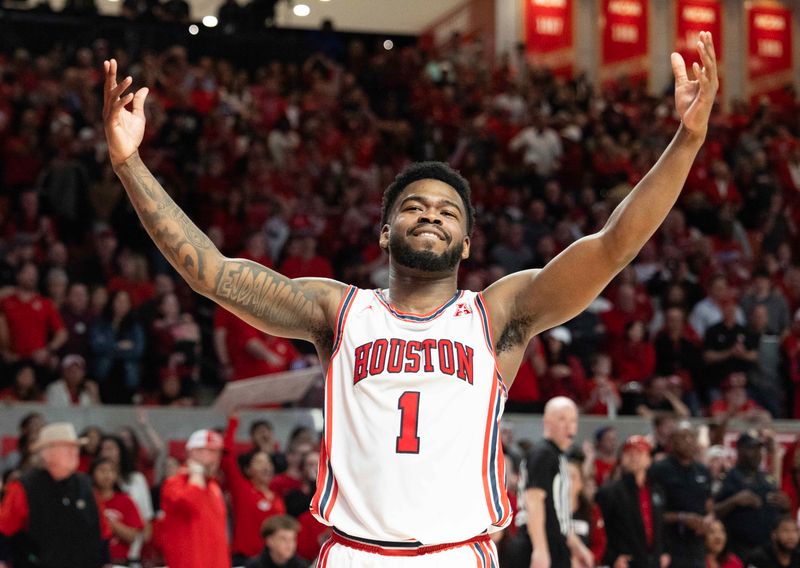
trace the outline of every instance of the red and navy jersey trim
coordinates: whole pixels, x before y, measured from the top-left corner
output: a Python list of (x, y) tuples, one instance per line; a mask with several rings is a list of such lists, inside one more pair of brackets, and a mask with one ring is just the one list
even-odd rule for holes
[(375, 295), (383, 306), (396, 318), (404, 321), (419, 322), (427, 322), (435, 319), (442, 315), (447, 308), (454, 304), (457, 300), (463, 296), (464, 292), (460, 290), (455, 293), (453, 297), (444, 304), (435, 310), (427, 314), (413, 314), (399, 311), (394, 308), (385, 297), (381, 290), (374, 290)]
[(343, 299), (340, 307), (338, 313), (333, 347), (331, 352), (332, 356), (336, 353), (343, 337), (344, 325), (349, 309), (357, 292), (357, 288), (354, 286), (350, 286)]

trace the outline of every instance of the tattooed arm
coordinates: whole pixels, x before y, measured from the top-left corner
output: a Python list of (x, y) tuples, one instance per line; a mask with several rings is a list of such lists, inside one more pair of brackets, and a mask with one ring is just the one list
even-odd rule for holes
[[(308, 340), (323, 348), (329, 341), (336, 309), (345, 289), (343, 284), (327, 279), (289, 279), (252, 261), (224, 257), (205, 234), (198, 229), (161, 186), (139, 157), (138, 148), (144, 133), (144, 104), (147, 88), (122, 96), (131, 82), (130, 76), (116, 85), (116, 60), (105, 62), (104, 123), (112, 166), (120, 179), (143, 225), (163, 254), (194, 290), (208, 297), (263, 331), (275, 335)], [(124, 106), (132, 102), (134, 110), (128, 111)]]

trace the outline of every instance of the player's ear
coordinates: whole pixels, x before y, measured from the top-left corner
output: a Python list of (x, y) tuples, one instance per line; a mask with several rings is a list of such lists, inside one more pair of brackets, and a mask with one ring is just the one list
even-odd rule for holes
[(465, 260), (469, 258), (470, 248), (470, 244), (471, 244), (469, 236), (465, 236), (463, 242), (464, 245), (461, 257), (462, 260)]
[(379, 238), (379, 245), (382, 250), (388, 251), (390, 232), (390, 227), (388, 224), (384, 224), (381, 230)]

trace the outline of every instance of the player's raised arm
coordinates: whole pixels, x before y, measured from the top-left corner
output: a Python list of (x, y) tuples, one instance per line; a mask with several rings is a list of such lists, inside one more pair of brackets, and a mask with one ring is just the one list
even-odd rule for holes
[[(104, 62), (105, 77), (103, 118), (110, 158), (115, 172), (120, 179), (143, 225), (163, 254), (195, 291), (212, 299), (258, 328), (275, 335), (309, 340), (318, 344), (330, 336), (331, 322), (345, 287), (342, 283), (324, 279), (290, 279), (255, 262), (224, 257), (205, 234), (198, 229), (161, 186), (139, 157), (138, 149), (143, 137), (145, 125), (144, 105), (148, 90), (144, 87), (135, 93), (125, 93), (133, 81), (129, 76), (116, 84), (117, 63), (114, 59)], [(132, 112), (125, 108), (132, 102)]]
[(483, 294), (491, 310), (496, 337), (505, 338), (515, 345), (526, 343), (531, 336), (571, 319), (585, 309), (602, 291), (616, 274), (635, 258), (641, 248), (653, 235), (677, 200), (697, 153), (705, 140), (710, 116), (718, 87), (716, 59), (711, 34), (701, 31), (696, 48), (703, 66), (695, 62), (693, 68), (695, 80), (688, 80), (684, 59), (677, 53), (672, 54), (672, 66), (675, 77), (675, 106), (681, 118), (681, 124), (675, 136), (656, 164), (614, 211), (601, 231), (576, 241), (540, 270), (525, 271), (507, 276), (488, 288)]

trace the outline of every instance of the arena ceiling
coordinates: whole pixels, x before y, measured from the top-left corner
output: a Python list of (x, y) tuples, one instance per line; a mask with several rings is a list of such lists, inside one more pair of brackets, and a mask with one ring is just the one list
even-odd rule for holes
[[(318, 28), (324, 19), (331, 19), (337, 30), (379, 33), (383, 32), (390, 33), (415, 35), (424, 30), (427, 26), (463, 4), (468, 0), (279, 0), (276, 11), (276, 21), (279, 26), (299, 28)], [(188, 0), (191, 6), (191, 18), (199, 22), (204, 16), (215, 15), (219, 6), (224, 0)], [(97, 0), (100, 12), (111, 15), (118, 13), (122, 0)], [(305, 4), (310, 10), (309, 16), (301, 17), (294, 14), (295, 4)], [(66, 0), (53, 0), (52, 5), (56, 8)], [(236, 0), (240, 4), (246, 4), (250, 0)]]

